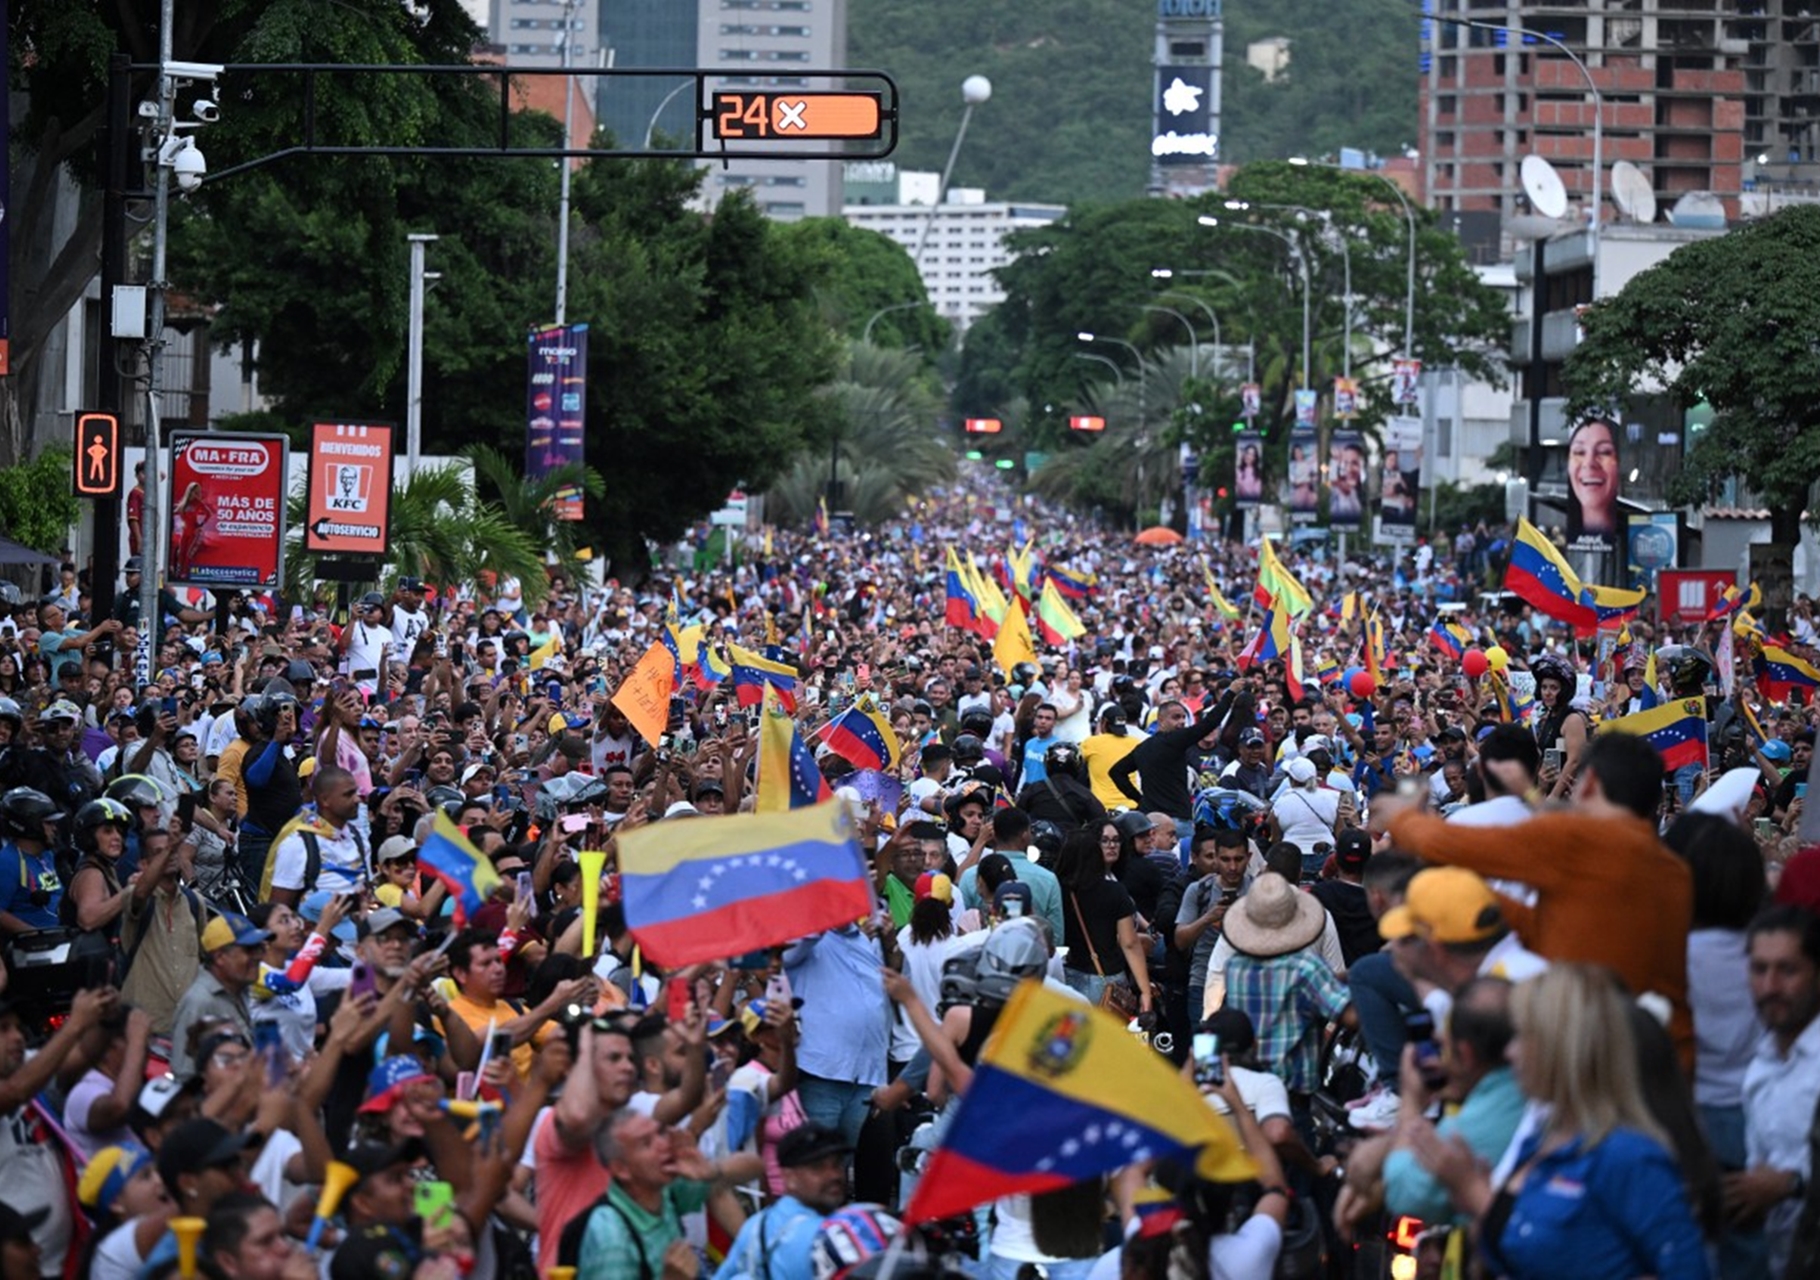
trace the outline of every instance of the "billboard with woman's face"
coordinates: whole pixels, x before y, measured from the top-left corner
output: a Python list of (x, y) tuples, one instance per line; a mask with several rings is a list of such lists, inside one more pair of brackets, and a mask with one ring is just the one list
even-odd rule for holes
[(1613, 420), (1594, 416), (1577, 423), (1569, 438), (1567, 464), (1569, 495), (1566, 505), (1566, 536), (1569, 550), (1610, 553), (1616, 549), (1621, 531), (1619, 499), (1622, 476), (1619, 447), (1619, 429)]
[(1264, 490), (1262, 459), (1263, 438), (1261, 433), (1248, 431), (1235, 435), (1235, 504), (1242, 508), (1260, 505)]

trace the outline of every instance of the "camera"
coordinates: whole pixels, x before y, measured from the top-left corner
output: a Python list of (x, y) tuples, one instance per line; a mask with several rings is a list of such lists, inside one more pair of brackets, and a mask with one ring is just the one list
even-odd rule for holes
[(192, 105), (192, 113), (197, 120), (204, 124), (210, 124), (218, 122), (220, 114), (218, 104), (210, 99), (196, 99)]

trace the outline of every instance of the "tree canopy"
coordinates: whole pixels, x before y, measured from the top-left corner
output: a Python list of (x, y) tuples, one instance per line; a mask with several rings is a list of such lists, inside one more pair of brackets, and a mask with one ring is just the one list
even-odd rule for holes
[(1820, 471), (1820, 258), (1820, 206), (1796, 206), (1718, 237), (1685, 245), (1662, 262), (1633, 278), (1616, 297), (1600, 301), (1583, 316), (1584, 337), (1566, 365), (1570, 415), (1603, 410), (1654, 384), (1684, 409), (1705, 401), (1715, 410), (1711, 425), (1690, 441), (1681, 470), (1671, 480), (1669, 497), (1676, 502), (1708, 501), (1719, 484), (1735, 476), (1760, 495), (1771, 514), (1773, 540), (1793, 545)]

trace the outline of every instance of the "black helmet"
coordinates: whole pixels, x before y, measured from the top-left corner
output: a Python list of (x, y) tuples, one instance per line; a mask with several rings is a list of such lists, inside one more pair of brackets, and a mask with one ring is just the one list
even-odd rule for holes
[(1048, 860), (1052, 860), (1059, 854), (1063, 839), (1063, 834), (1058, 824), (1046, 819), (1040, 819), (1032, 822), (1030, 830), (1030, 843)]
[(984, 744), (979, 737), (971, 733), (963, 733), (954, 740), (952, 751), (953, 759), (963, 767), (976, 764), (984, 758)]
[(453, 804), (458, 806), (466, 799), (460, 789), (446, 785), (433, 786), (425, 795), (425, 799), (433, 808)]
[(1130, 809), (1119, 812), (1111, 821), (1122, 837), (1134, 840), (1149, 833), (1154, 826), (1147, 814), (1139, 810)]
[(254, 703), (252, 708), (255, 721), (261, 733), (268, 737), (275, 733), (279, 716), (286, 706), (295, 709), (298, 705), (298, 700), (287, 681), (274, 679)]
[(1012, 667), (1011, 674), (1011, 682), (1027, 687), (1038, 679), (1041, 673), (1036, 664), (1029, 662), (1019, 662)]
[(1678, 696), (1691, 696), (1699, 694), (1716, 670), (1716, 663), (1703, 649), (1689, 645), (1669, 645), (1657, 650), (1658, 670), (1666, 672), (1672, 690)]
[(378, 591), (371, 591), (362, 596), (358, 606), (364, 611), (373, 608), (383, 608), (387, 602), (386, 596)]
[(0, 795), (0, 834), (11, 840), (24, 839), (43, 842), (44, 838), (44, 823), (61, 819), (63, 815), (52, 800), (43, 793), (29, 787), (15, 787)]
[(282, 678), (296, 689), (310, 689), (317, 679), (317, 672), (310, 662), (301, 658), (293, 658), (288, 662)]
[(1053, 776), (1068, 776), (1080, 781), (1083, 771), (1083, 761), (1078, 747), (1071, 743), (1055, 743), (1048, 748), (1044, 755), (1044, 767), (1047, 774)]
[[(147, 808), (161, 808), (169, 798), (163, 785), (150, 776), (142, 774), (127, 774), (114, 781), (103, 791), (104, 798), (120, 805), (133, 813), (135, 827), (138, 825), (138, 811)], [(78, 812), (78, 823), (82, 819)]]
[(988, 711), (973, 709), (961, 715), (958, 721), (958, 728), (962, 734), (972, 734), (984, 741), (990, 738), (992, 733), (993, 717)]
[(73, 835), (79, 849), (93, 852), (95, 845), (94, 834), (101, 826), (114, 826), (119, 828), (124, 836), (138, 828), (138, 817), (120, 801), (104, 797), (86, 803), (76, 812), (73, 823)]
[(1577, 678), (1571, 665), (1562, 658), (1552, 655), (1545, 655), (1530, 661), (1530, 671), (1537, 683), (1539, 692), (1540, 682), (1545, 679), (1553, 679), (1561, 685), (1567, 696), (1571, 697), (1577, 688)]

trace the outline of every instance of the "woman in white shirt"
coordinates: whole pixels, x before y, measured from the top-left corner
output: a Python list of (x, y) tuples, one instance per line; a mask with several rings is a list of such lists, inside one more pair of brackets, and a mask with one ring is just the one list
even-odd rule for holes
[[(1327, 851), (1333, 847), (1340, 802), (1339, 793), (1321, 789), (1316, 766), (1307, 758), (1298, 758), (1289, 762), (1285, 770), (1289, 785), (1272, 806), (1271, 819), (1275, 839), (1295, 844), (1303, 854), (1303, 882), (1317, 878)], [(1317, 854), (1316, 845), (1324, 845), (1328, 848)]]

